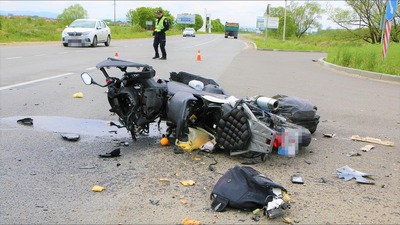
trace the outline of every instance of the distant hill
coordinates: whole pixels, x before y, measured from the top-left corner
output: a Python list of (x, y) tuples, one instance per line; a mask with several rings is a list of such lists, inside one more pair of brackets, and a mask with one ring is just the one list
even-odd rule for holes
[(19, 16), (35, 16), (49, 18), (57, 18), (58, 14), (49, 12), (41, 12), (23, 11), (1, 11), (0, 9), (0, 15), (6, 16), (10, 15)]

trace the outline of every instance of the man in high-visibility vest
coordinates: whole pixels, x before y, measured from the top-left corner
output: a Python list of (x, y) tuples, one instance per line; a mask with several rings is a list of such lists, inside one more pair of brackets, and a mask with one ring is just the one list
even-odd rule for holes
[[(169, 24), (168, 19), (163, 16), (163, 12), (159, 9), (157, 12), (157, 17), (155, 29), (153, 33), (154, 39), (153, 45), (155, 52), (155, 56), (152, 58), (155, 59), (166, 60), (167, 58), (167, 54), (165, 49), (166, 43), (166, 36), (165, 32), (169, 29)], [(158, 46), (160, 46), (162, 56), (161, 59), (158, 50)]]

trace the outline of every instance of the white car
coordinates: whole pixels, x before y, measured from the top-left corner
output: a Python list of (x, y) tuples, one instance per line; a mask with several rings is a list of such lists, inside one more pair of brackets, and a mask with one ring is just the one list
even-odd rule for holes
[(106, 47), (110, 45), (111, 37), (111, 33), (110, 29), (104, 21), (95, 19), (77, 19), (64, 29), (62, 33), (62, 42), (65, 47), (72, 46), (89, 46), (96, 47), (98, 43), (104, 43)]
[(195, 37), (196, 33), (195, 29), (193, 28), (185, 28), (183, 32), (183, 37), (189, 36), (191, 37)]

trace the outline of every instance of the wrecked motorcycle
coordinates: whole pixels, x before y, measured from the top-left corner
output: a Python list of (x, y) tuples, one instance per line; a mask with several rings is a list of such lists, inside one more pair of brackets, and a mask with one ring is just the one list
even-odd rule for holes
[[(198, 127), (204, 129), (215, 138), (215, 148), (228, 150), (231, 156), (248, 153), (257, 153), (263, 161), (274, 148), (278, 149), (278, 153), (294, 156), (299, 148), (307, 146), (311, 143), (311, 133), (303, 127), (289, 122), (282, 116), (272, 113), (279, 103), (276, 99), (260, 96), (244, 99), (240, 99), (227, 94), (214, 80), (183, 72), (171, 72), (169, 80), (155, 78), (156, 71), (149, 65), (132, 62), (114, 58), (108, 58), (95, 66), (105, 75), (106, 83), (103, 85), (99, 84), (86, 72), (81, 74), (82, 79), (86, 85), (94, 84), (108, 89), (107, 95), (108, 101), (111, 107), (110, 111), (118, 115), (120, 124), (111, 123), (120, 128), (125, 127), (131, 134), (132, 138), (136, 140), (137, 135), (149, 132), (149, 125), (154, 122), (166, 121), (167, 128), (167, 137), (176, 139), (176, 143), (190, 141), (188, 137), (191, 128)], [(109, 75), (116, 70), (122, 74), (119, 78)]]

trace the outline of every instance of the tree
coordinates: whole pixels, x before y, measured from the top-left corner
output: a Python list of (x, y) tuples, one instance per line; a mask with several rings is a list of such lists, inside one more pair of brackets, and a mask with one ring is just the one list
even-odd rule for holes
[(294, 21), (295, 25), (297, 26), (295, 34), (297, 38), (301, 38), (301, 36), (305, 34), (310, 28), (315, 28), (317, 29), (321, 27), (321, 25), (318, 21), (321, 17), (321, 15), (324, 11), (318, 3), (314, 2), (308, 1), (301, 5), (300, 5), (292, 0), (292, 1), (289, 6), (287, 12), (288, 10), (289, 17), (291, 17)]
[(73, 22), (74, 20), (79, 19), (86, 18), (88, 14), (86, 10), (80, 5), (79, 4), (75, 4), (71, 6), (63, 10), (63, 11), (59, 16), (58, 14), (57, 19), (61, 21), (66, 24), (69, 24)]
[(165, 17), (169, 19), (170, 23), (170, 26), (173, 26), (175, 18), (169, 13), (170, 12), (159, 7), (157, 8), (145, 7), (141, 7), (134, 10), (130, 9), (126, 14), (127, 20), (128, 21), (133, 25), (137, 25), (144, 29), (147, 27), (146, 22), (151, 21), (154, 27), (155, 23), (156, 17), (156, 13), (158, 10), (162, 10)]
[[(365, 0), (361, 1), (357, 0), (347, 0), (345, 1), (351, 8), (351, 10), (344, 9), (340, 8), (335, 8), (329, 12), (329, 19), (341, 27), (347, 30), (355, 36), (360, 39), (373, 44), (380, 43), (382, 34), (380, 28), (381, 21), (384, 17), (386, 12), (386, 7), (387, 1), (383, 0)], [(392, 29), (391, 36), (392, 40), (398, 42), (400, 33), (399, 24), (400, 19), (399, 14), (399, 8), (392, 23), (393, 27)]]
[(220, 21), (220, 19), (214, 19), (216, 20), (211, 20), (211, 25), (213, 33), (214, 32), (224, 32), (225, 28), (225, 27)]
[[(273, 34), (275, 34), (275, 37), (281, 37), (283, 36), (284, 18), (284, 7), (278, 7), (276, 8), (271, 8), (270, 11), (270, 16), (273, 17), (278, 17), (279, 19), (279, 26), (277, 30), (272, 31)], [(286, 21), (285, 36), (287, 37), (291, 37), (294, 35), (295, 35), (297, 27), (293, 18), (287, 13), (286, 17)], [(271, 31), (272, 30), (268, 30), (269, 34)]]

